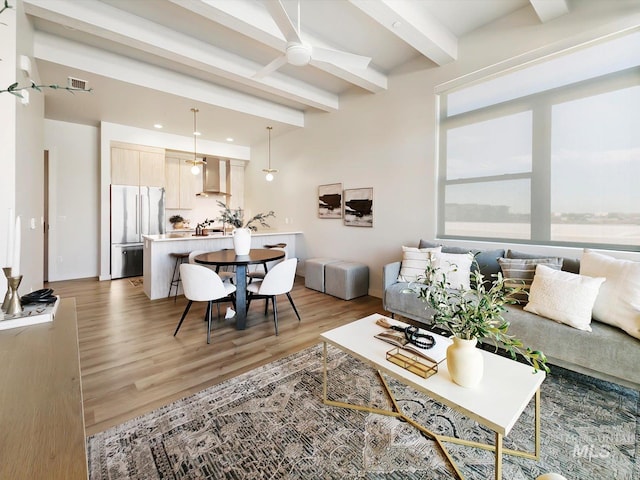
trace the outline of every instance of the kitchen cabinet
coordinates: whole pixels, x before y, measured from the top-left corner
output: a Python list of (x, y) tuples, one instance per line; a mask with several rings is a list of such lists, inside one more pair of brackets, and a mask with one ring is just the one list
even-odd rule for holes
[(195, 204), (196, 188), (197, 181), (201, 179), (201, 175), (194, 176), (191, 172), (191, 164), (186, 163), (185, 159), (190, 161), (191, 157), (172, 153), (165, 156), (166, 198), (166, 209), (193, 209)]
[(124, 144), (118, 144), (112, 143), (111, 150), (111, 183), (117, 185), (150, 186), (156, 186), (161, 187), (165, 186), (164, 149)]

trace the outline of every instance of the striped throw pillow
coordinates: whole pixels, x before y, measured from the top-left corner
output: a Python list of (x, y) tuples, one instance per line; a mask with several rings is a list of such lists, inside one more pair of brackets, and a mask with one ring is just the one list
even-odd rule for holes
[(562, 262), (562, 258), (517, 259), (499, 258), (498, 261), (500, 265), (504, 279), (504, 288), (514, 288), (521, 287), (524, 291), (513, 295), (513, 298), (517, 300), (519, 304), (526, 304), (528, 301), (528, 293), (534, 278), (535, 272), (537, 265), (544, 265), (556, 270), (561, 270)]
[(398, 281), (403, 282), (414, 282), (419, 277), (424, 277), (426, 269), (431, 259), (431, 255), (441, 251), (441, 247), (419, 249), (419, 248), (403, 246), (403, 256), (400, 273), (398, 277)]

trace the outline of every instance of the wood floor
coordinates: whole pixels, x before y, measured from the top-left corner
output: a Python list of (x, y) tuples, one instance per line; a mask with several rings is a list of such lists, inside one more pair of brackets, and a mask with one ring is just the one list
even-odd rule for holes
[(298, 321), (285, 296), (278, 299), (279, 336), (275, 336), (272, 311), (264, 317), (264, 301), (253, 302), (248, 315), (247, 330), (237, 331), (233, 320), (224, 320), (225, 303), (221, 305), (221, 318), (214, 321), (211, 344), (206, 344), (206, 324), (203, 320), (205, 304), (195, 303), (176, 338), (173, 333), (186, 305), (185, 297), (149, 301), (141, 286), (127, 279), (100, 282), (94, 279), (53, 282), (46, 285), (64, 298), (75, 297), (77, 306), (81, 375), (86, 433), (90, 435), (264, 364), (318, 343), (321, 332), (373, 313), (384, 313), (380, 299), (368, 296), (345, 301), (305, 288), (303, 278), (297, 278), (292, 295), (302, 320)]

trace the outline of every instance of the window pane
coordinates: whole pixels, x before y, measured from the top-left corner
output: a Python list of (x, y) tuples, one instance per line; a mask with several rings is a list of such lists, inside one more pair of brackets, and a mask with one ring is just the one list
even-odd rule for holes
[(448, 95), (448, 115), (450, 116), (536, 93), (640, 65), (640, 32), (624, 36), (535, 65), (453, 92)]
[(552, 240), (560, 241), (640, 245), (640, 135), (636, 134), (640, 122), (640, 86), (629, 88), (565, 103), (553, 107), (552, 134), (552, 176), (551, 180)]
[(472, 237), (522, 239), (530, 239), (530, 180), (511, 180), (510, 181), (486, 182), (452, 185), (447, 186), (445, 190), (445, 235)]
[(509, 174), (531, 172), (532, 130), (531, 112), (524, 112), (502, 117), (457, 128), (453, 128), (447, 131), (447, 180)]

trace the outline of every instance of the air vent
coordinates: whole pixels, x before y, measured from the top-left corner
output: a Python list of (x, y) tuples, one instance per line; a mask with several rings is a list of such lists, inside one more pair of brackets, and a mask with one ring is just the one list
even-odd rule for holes
[(88, 89), (88, 81), (72, 77), (68, 77), (68, 79), (67, 86), (71, 88), (86, 90)]

